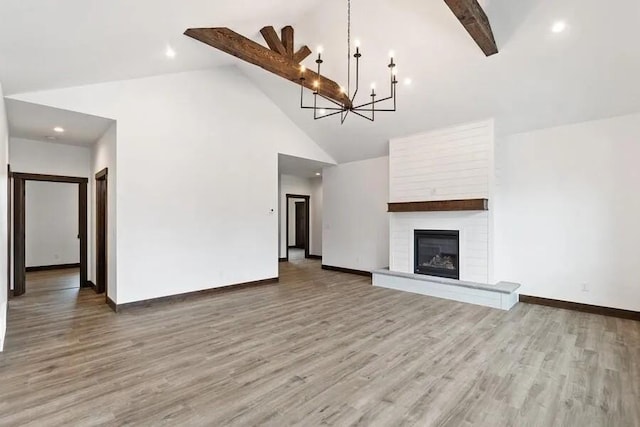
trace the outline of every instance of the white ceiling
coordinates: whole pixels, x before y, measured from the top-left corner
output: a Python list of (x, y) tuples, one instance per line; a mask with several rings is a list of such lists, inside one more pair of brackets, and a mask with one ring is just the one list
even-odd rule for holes
[[(399, 87), (398, 113), (380, 115), (374, 124), (351, 116), (342, 127), (334, 118), (315, 122), (308, 112), (299, 110), (299, 89), (294, 85), (181, 35), (187, 27), (226, 26), (260, 41), (259, 28), (270, 23), (277, 28), (289, 23), (296, 28), (296, 44), (307, 43), (313, 50), (319, 43), (325, 47), (324, 73), (344, 84), (346, 73), (346, 0), (276, 0), (255, 2), (195, 0), (185, 2), (164, 0), (112, 1), (1, 0), (0, 7), (0, 78), (7, 94), (232, 64), (236, 64), (299, 126), (340, 162), (385, 155), (390, 138), (473, 120), (495, 117), (499, 132), (508, 133), (640, 111), (640, 49), (636, 46), (640, 36), (640, 1), (618, 0), (614, 3), (597, 0), (482, 0), (493, 27), (501, 53), (486, 59), (442, 0), (353, 0), (353, 35), (362, 41), (363, 63), (361, 74), (365, 90), (373, 80), (381, 86), (386, 77), (387, 51), (395, 49), (400, 78), (412, 77), (413, 85)], [(559, 35), (549, 30), (556, 20), (565, 20), (569, 28)], [(169, 43), (178, 53), (172, 61), (163, 54)], [(305, 64), (314, 66), (312, 57)]]
[[(10, 99), (6, 99), (7, 113), (9, 125), (9, 132), (11, 137), (63, 144), (82, 146), (91, 146), (103, 135), (113, 122), (112, 120), (65, 110)], [(63, 133), (54, 132), (54, 127), (60, 127), (64, 129)]]
[(321, 175), (316, 174), (322, 174), (322, 168), (329, 166), (333, 166), (332, 164), (281, 154), (279, 154), (278, 159), (279, 174), (291, 175), (304, 178), (316, 178)]

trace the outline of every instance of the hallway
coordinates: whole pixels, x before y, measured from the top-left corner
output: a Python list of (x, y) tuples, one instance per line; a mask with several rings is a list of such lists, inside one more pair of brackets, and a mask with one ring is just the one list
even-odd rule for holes
[(79, 268), (70, 268), (66, 269), (50, 270), (26, 272), (26, 285), (27, 293), (40, 292), (45, 292), (74, 289), (79, 290), (80, 286), (80, 272)]

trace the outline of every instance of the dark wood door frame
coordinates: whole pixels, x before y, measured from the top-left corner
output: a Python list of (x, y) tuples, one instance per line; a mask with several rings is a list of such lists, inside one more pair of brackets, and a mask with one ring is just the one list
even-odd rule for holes
[(26, 246), (25, 242), (26, 222), (26, 201), (25, 197), (26, 181), (52, 182), (78, 184), (79, 192), (79, 220), (78, 229), (80, 256), (80, 287), (90, 287), (87, 279), (88, 263), (87, 243), (88, 229), (87, 217), (88, 213), (87, 198), (88, 178), (49, 175), (13, 172), (10, 176), (13, 181), (13, 193), (14, 197), (13, 208), (13, 260), (14, 296), (24, 295), (26, 288), (25, 284), (26, 278)]
[(104, 293), (108, 301), (108, 288), (107, 284), (108, 276), (108, 244), (107, 246), (108, 238), (108, 179), (108, 169), (106, 168), (95, 174), (95, 188), (96, 198), (95, 202), (96, 212), (96, 250), (95, 254), (96, 272), (96, 293)]
[(306, 195), (286, 194), (286, 251), (286, 260), (288, 260), (289, 242), (289, 203), (290, 199), (305, 199), (305, 219), (306, 223), (305, 240), (305, 258), (310, 258), (310, 196)]

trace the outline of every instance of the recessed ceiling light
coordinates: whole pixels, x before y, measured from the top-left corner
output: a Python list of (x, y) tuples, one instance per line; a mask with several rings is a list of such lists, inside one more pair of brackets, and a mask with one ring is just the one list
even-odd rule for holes
[(167, 46), (165, 53), (168, 58), (172, 58), (172, 59), (176, 57), (176, 53), (174, 49), (170, 46)]
[(58, 133), (62, 133), (65, 132), (64, 128), (57, 126), (59, 127), (55, 127), (53, 130)]
[(404, 84), (406, 85), (410, 85), (412, 84), (412, 80), (409, 78), (405, 78), (404, 80)]
[(558, 21), (554, 23), (551, 29), (552, 32), (555, 33), (560, 33), (566, 30), (567, 26), (566, 22), (564, 21)]
[(321, 173), (317, 172), (316, 175), (317, 176), (321, 176)]

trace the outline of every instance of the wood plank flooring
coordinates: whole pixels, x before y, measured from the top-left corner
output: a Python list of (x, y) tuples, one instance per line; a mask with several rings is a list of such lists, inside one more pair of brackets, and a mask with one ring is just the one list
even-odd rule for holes
[(193, 426), (316, 425), (351, 426), (640, 426), (640, 322), (523, 304), (508, 312), (374, 287), (363, 277), (322, 270), (318, 261), (281, 262), (281, 283), (172, 304), (157, 305), (115, 314), (89, 289), (31, 293), (10, 303), (5, 353), (0, 355), (0, 426), (185, 425)]
[(26, 275), (26, 292), (29, 293), (33, 292), (50, 291), (67, 289), (80, 288), (80, 268), (70, 268), (68, 269), (50, 270), (27, 272)]

